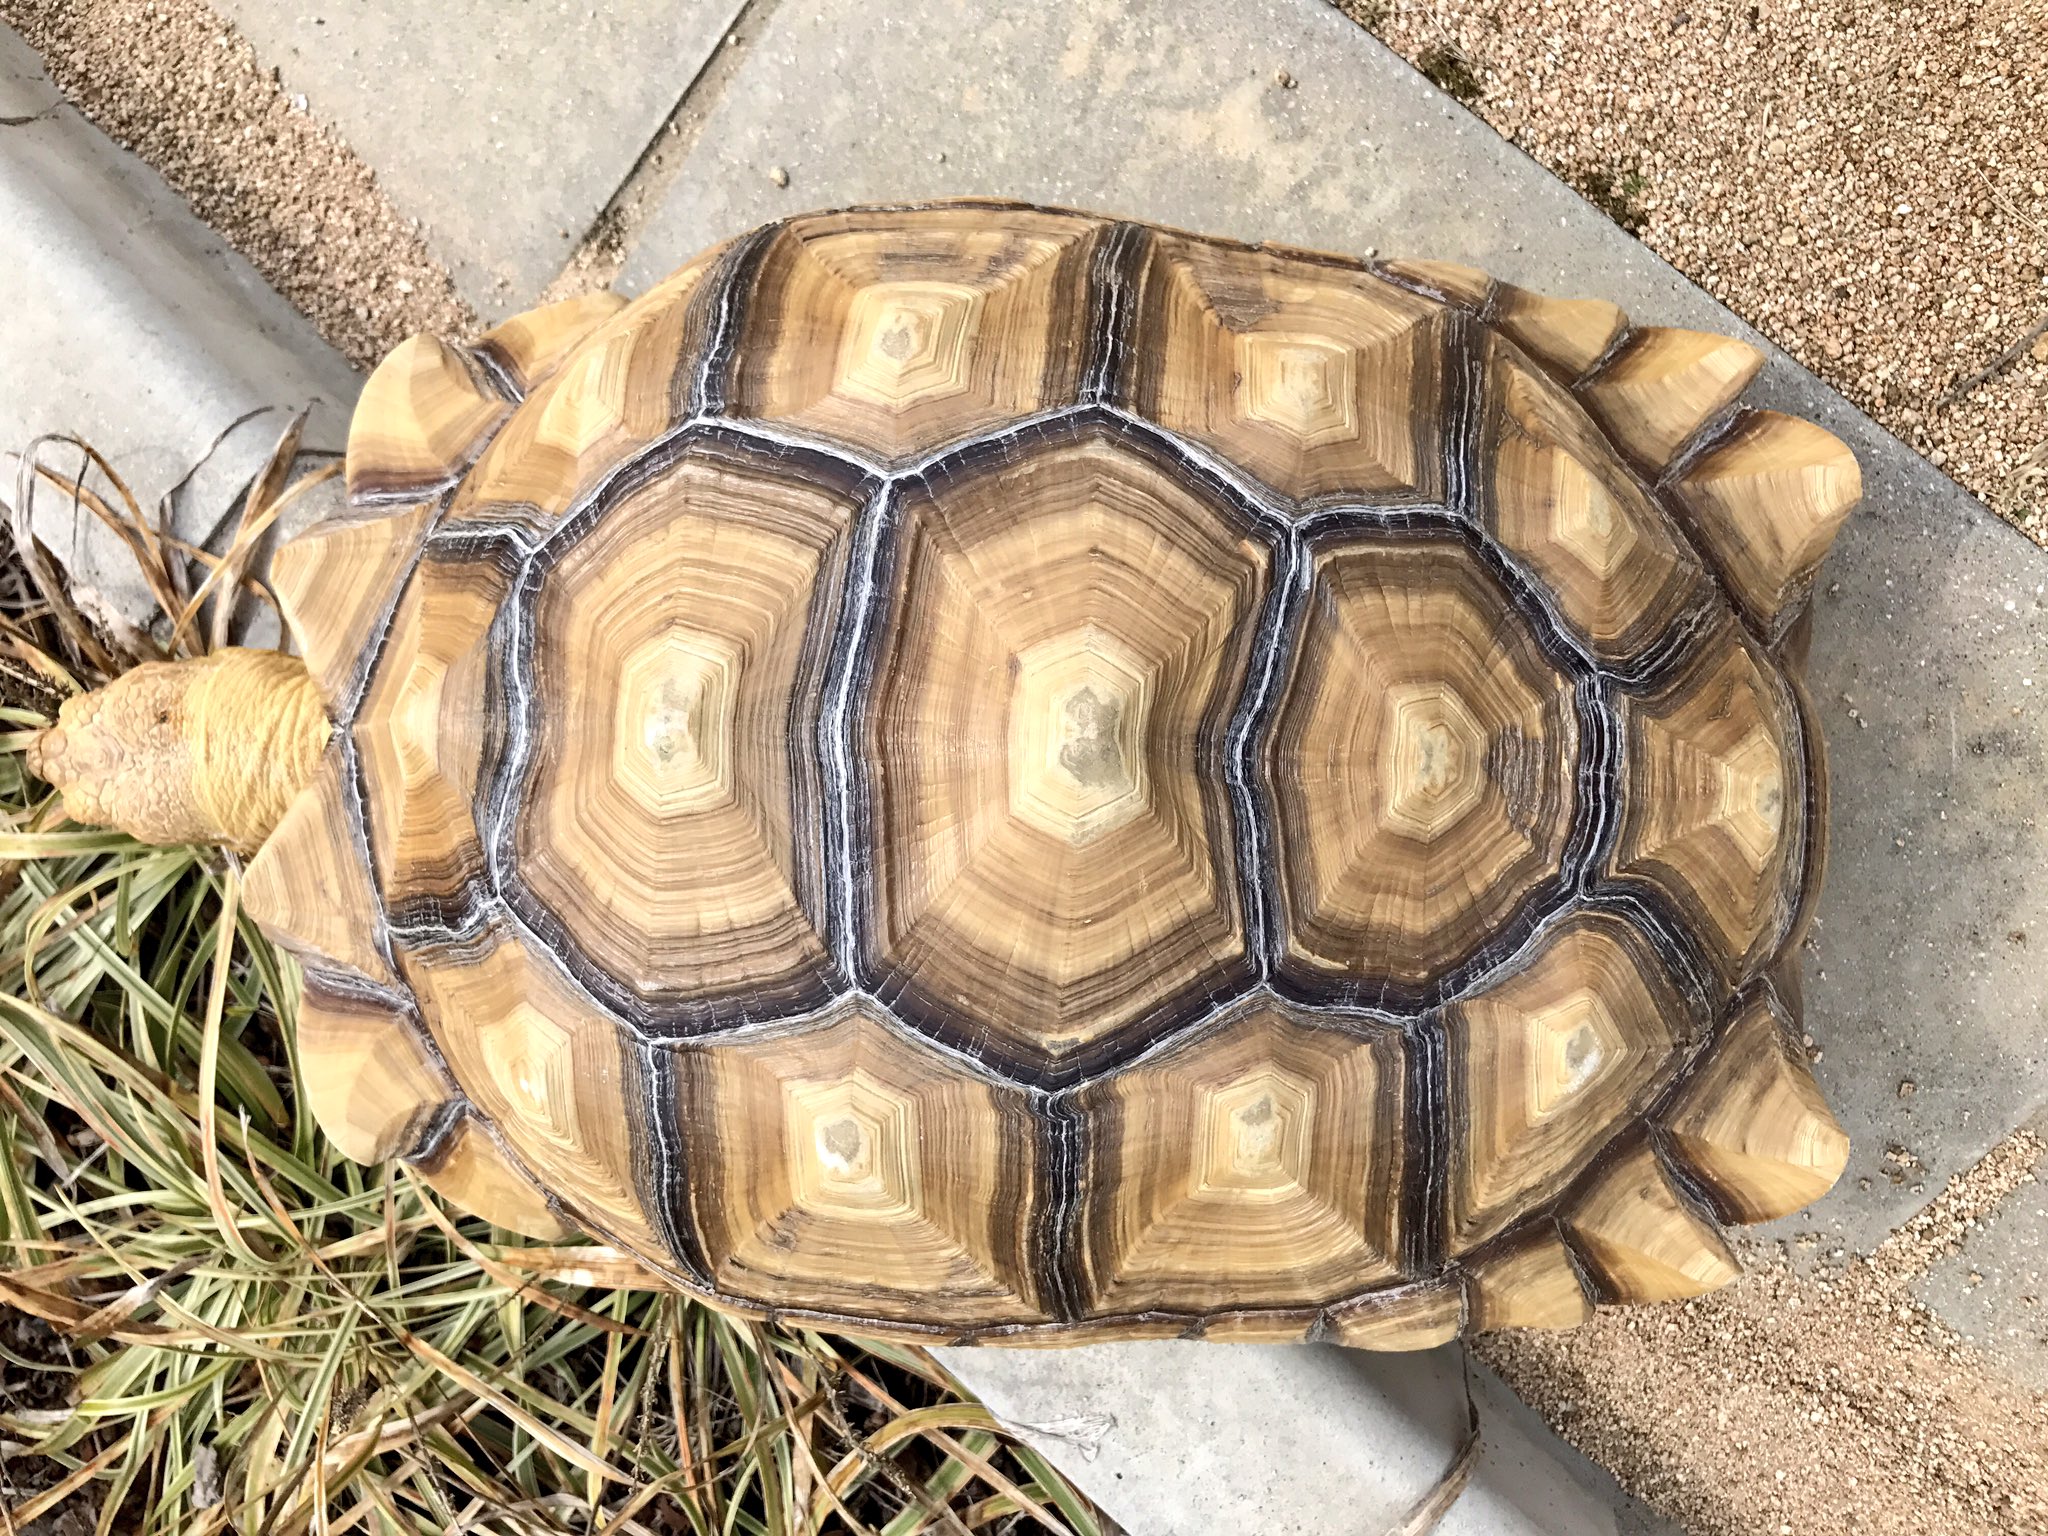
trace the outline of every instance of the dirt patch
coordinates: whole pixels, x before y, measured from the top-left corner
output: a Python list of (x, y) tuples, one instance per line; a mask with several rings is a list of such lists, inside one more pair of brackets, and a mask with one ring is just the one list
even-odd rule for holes
[(2048, 321), (2048, 0), (1989, 0), (1984, 5), (1898, 6), (1890, 0), (1634, 0), (1618, 7), (1540, 0), (1505, 7), (1489, 0), (1337, 0), (1432, 78), (1445, 57), (1459, 61), (1457, 87), (1438, 82), (1684, 272), (2035, 538), (2048, 543), (2048, 347), (2037, 327)]
[(2036, 1536), (2048, 1528), (2048, 1397), (2014, 1385), (1911, 1296), (1912, 1283), (1937, 1259), (1957, 1250), (1971, 1225), (2034, 1176), (2048, 1145), (2024, 1130), (2009, 1138), (1869, 1257), (1833, 1261), (1801, 1276), (1779, 1248), (1754, 1244), (1744, 1256), (1748, 1273), (1726, 1291), (1687, 1304), (1606, 1310), (1574, 1333), (1501, 1335), (1482, 1341), (1479, 1352), (1564, 1435), (1615, 1473), (1624, 1485), (1698, 1536), (1782, 1536), (1840, 1532), (1863, 1536)]
[(188, 0), (0, 0), (0, 16), (36, 49), (64, 94), (114, 139), (141, 155), (282, 294), (307, 315), (331, 344), (360, 365), (371, 365), (405, 336), (423, 330), (459, 337), (475, 330), (475, 319), (417, 232), (385, 199), (366, 164), (290, 97), (236, 31), (208, 7)]

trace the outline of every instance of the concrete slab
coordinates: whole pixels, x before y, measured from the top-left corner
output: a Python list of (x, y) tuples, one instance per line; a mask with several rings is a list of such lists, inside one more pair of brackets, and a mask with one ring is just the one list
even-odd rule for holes
[[(1974, 1344), (1998, 1357), (2016, 1380), (2048, 1392), (2048, 1159), (2035, 1166), (2033, 1181), (2020, 1186), (1968, 1233), (1959, 1252), (1937, 1262), (1915, 1287), (1917, 1295)], [(2048, 1124), (2036, 1124), (2036, 1134), (2048, 1132)]]
[[(151, 168), (107, 139), (58, 98), (31, 49), (0, 27), (0, 117), (23, 120), (0, 128), (0, 271), (6, 274), (6, 301), (0, 308), (0, 453), (23, 450), (38, 433), (65, 432), (85, 438), (109, 458), (149, 512), (198, 466), (173, 503), (172, 528), (186, 539), (206, 543), (268, 455), (292, 408), (313, 406), (304, 446), (339, 451), (360, 381), (351, 366), (204, 225)], [(68, 501), (47, 494), (37, 498), (37, 534), (75, 572), (83, 571), (110, 608), (138, 623), (152, 611), (148, 595), (116, 539), (92, 517), (73, 518)], [(0, 461), (0, 507), (16, 494), (13, 460)], [(68, 450), (51, 455), (52, 466), (75, 473), (78, 455)]]
[(264, 61), (366, 160), (399, 210), (422, 223), (432, 251), (448, 264), (466, 298), (490, 320), (525, 306), (555, 274), (636, 162), (721, 38), (743, 0), (524, 0), (513, 6), (492, 0), (217, 0)]
[[(627, 265), (625, 290), (643, 287), (705, 245), (779, 214), (852, 201), (989, 193), (1103, 208), (1235, 236), (1467, 261), (1552, 293), (1610, 296), (1643, 321), (1755, 333), (1329, 7), (1312, 0), (1091, 0), (1069, 6), (992, 9), (963, 0), (785, 0), (750, 26), (746, 57), (716, 100), (695, 102), (703, 128)], [(1869, 495), (1828, 564), (1811, 676), (1834, 751), (1833, 862), (1809, 968), (1808, 1028), (1824, 1050), (1818, 1071), (1856, 1146), (1849, 1176), (1819, 1211), (1785, 1225), (1865, 1249), (2048, 1098), (2048, 997), (2037, 956), (2048, 942), (2048, 831), (2035, 810), (2048, 746), (2048, 557), (1805, 371), (1774, 351), (1757, 391), (1762, 401), (1822, 420), (1857, 450)]]
[[(1468, 1423), (1458, 1358), (1453, 1348), (1411, 1355), (1380, 1355), (1296, 1346), (1188, 1345), (1169, 1341), (1104, 1345), (1066, 1351), (947, 1349), (935, 1352), (1003, 1420), (1044, 1453), (1133, 1536), (1205, 1536), (1256, 1513), (1258, 1529), (1321, 1536), (1394, 1530), (1451, 1465)], [(1557, 1458), (1555, 1438), (1491, 1375), (1475, 1370), (1473, 1384), (1482, 1419), (1481, 1444), (1463, 1493), (1432, 1529), (1436, 1536), (1644, 1536), (1671, 1529), (1638, 1508), (1589, 1464), (1585, 1482)]]

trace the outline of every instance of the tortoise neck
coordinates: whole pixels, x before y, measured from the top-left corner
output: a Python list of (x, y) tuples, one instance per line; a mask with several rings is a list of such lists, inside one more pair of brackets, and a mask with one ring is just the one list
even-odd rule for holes
[(312, 776), (332, 731), (317, 685), (302, 660), (276, 652), (228, 648), (197, 659), (139, 666), (100, 689), (65, 702), (56, 725), (40, 734), (29, 750), (28, 767), (63, 793), (66, 814), (84, 824), (112, 826), (153, 844), (216, 843), (247, 852), (261, 845)]

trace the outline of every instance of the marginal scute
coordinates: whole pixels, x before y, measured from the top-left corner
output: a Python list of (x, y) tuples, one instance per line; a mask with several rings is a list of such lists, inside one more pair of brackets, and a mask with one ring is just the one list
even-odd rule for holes
[(731, 389), (733, 414), (800, 428), (890, 461), (901, 461), (1078, 398), (1089, 314), (1086, 285), (1099, 220), (1068, 214), (1021, 210), (992, 219), (986, 209), (932, 209), (913, 224), (857, 211), (791, 220), (776, 233), (761, 259), (737, 352)]
[(332, 708), (343, 704), (360, 671), (377, 625), (384, 619), (394, 592), (426, 537), (434, 508), (425, 502), (382, 517), (331, 519), (311, 526), (278, 549), (271, 563), (270, 579), (283, 619), (325, 700)]
[(1534, 360), (1546, 366), (1569, 383), (1587, 372), (1608, 350), (1626, 327), (1626, 315), (1614, 304), (1601, 300), (1561, 300), (1503, 283), (1497, 292), (1493, 314), (1497, 328)]
[(627, 305), (627, 299), (608, 290), (567, 299), (518, 314), (486, 332), (477, 342), (477, 348), (501, 369), (523, 396), (528, 394), (567, 357), (578, 343)]
[(1339, 1346), (1389, 1352), (1409, 1352), (1434, 1348), (1455, 1338), (1466, 1324), (1466, 1301), (1463, 1288), (1454, 1281), (1435, 1280), (1370, 1292), (1326, 1309), (1320, 1340)]
[(1073, 1106), (1088, 1127), (1080, 1265), (1087, 1315), (1324, 1303), (1396, 1275), (1404, 1050), (1396, 1032), (1365, 1038), (1295, 1022), (1281, 1009), (1263, 1003), (1241, 1011), (1212, 1030), (1076, 1091)]
[(454, 1087), (423, 1044), (407, 1011), (381, 1000), (336, 988), (312, 972), (306, 976), (293, 1030), (307, 1103), (328, 1139), (343, 1155), (363, 1164), (376, 1164), (409, 1151), (454, 1095)]
[(816, 1007), (830, 998), (833, 969), (822, 938), (821, 792), (812, 741), (845, 564), (846, 534), (862, 489), (822, 463), (789, 470), (712, 441), (689, 449), (662, 475), (622, 498), (586, 535), (561, 549), (535, 600), (533, 763), (515, 830), (518, 881), (630, 1003), (687, 1011), (726, 999), (745, 1014)]
[(411, 1161), (413, 1167), (435, 1192), (459, 1210), (503, 1228), (537, 1240), (556, 1242), (575, 1236), (574, 1230), (553, 1211), (536, 1185), (510, 1161), (475, 1117), (465, 1113), (430, 1152)]
[(435, 922), (460, 909), (464, 892), (487, 879), (473, 805), (490, 725), (487, 662), (488, 632), (511, 579), (506, 563), (489, 555), (431, 553), (421, 560), (396, 611), (388, 638), (353, 725), (363, 767), (370, 850), (387, 907), (403, 921), (416, 915)]
[(1168, 463), (1120, 444), (1109, 430), (1057, 428), (914, 483), (904, 495), (891, 601), (858, 757), (873, 777), (873, 911), (866, 943), (874, 990), (916, 1019), (963, 1031), (973, 1046), (1065, 1068), (1127, 1024), (1177, 1006), (1205, 1010), (1250, 973), (1220, 742), (1244, 682), (1252, 635), (1271, 577), (1272, 552)]
[(1482, 475), (1484, 526), (1547, 586), (1564, 618), (1604, 663), (1624, 668), (1686, 615), (1714, 601), (1712, 580), (1689, 544), (1615, 456), (1609, 444), (1569, 392), (1522, 361), (1513, 348), (1490, 340), (1485, 347), (1488, 407)]
[(1378, 270), (1387, 275), (1427, 289), (1449, 301), (1474, 308), (1485, 304), (1494, 287), (1494, 281), (1488, 273), (1468, 265), (1438, 260), (1390, 260), (1379, 263)]
[(544, 532), (552, 528), (604, 475), (669, 431), (688, 412), (690, 384), (702, 340), (703, 321), (696, 298), (714, 263), (707, 252), (597, 328), (535, 388), (506, 427), (491, 442), (451, 502), (447, 522), (510, 522)]
[(1739, 1008), (1669, 1111), (1665, 1124), (1675, 1154), (1707, 1189), (1725, 1218), (1746, 1224), (1778, 1218), (1812, 1203), (1833, 1187), (1846, 1166), (1850, 1141), (1826, 1105), (1803, 1052), (1793, 1043), (1791, 1022), (1766, 994)]
[(1805, 601), (1815, 575), (1842, 524), (1862, 497), (1861, 471), (1853, 454), (1839, 439), (1814, 423), (1773, 412), (1751, 411), (1727, 435), (1688, 464), (1671, 490), (1743, 609), (1773, 642), (1779, 638)]
[(338, 741), (329, 746), (311, 783), (302, 791), (246, 870), (242, 906), (274, 942), (295, 953), (342, 967), (381, 985), (397, 983), (378, 942), (385, 923), (357, 843), (347, 760)]
[(1268, 750), (1286, 930), (1281, 976), (1308, 996), (1369, 999), (1425, 985), (1471, 955), (1540, 887), (1557, 878), (1574, 810), (1577, 727), (1570, 682), (1545, 658), (1529, 629), (1463, 543), (1447, 538), (1383, 540), (1361, 535), (1317, 547), (1304, 627)]
[(352, 418), (346, 451), (345, 480), (350, 499), (357, 502), (422, 498), (451, 484), (474, 459), (487, 438), (511, 413), (511, 405), (484, 384), (475, 365), (456, 348), (432, 335), (418, 334), (401, 343), (374, 369), (360, 396)]
[(1453, 1253), (1479, 1245), (1527, 1212), (1549, 1204), (1617, 1131), (1644, 1108), (1691, 1038), (1685, 1005), (1661, 967), (1653, 948), (1621, 918), (1598, 912), (1581, 912), (1545, 937), (1535, 955), (1504, 980), (1453, 1006), (1448, 1026), (1454, 1097), (1459, 1101), (1449, 1186), (1449, 1230)]
[(1651, 692), (1621, 695), (1626, 776), (1622, 821), (1611, 864), (1616, 879), (1650, 884), (1683, 912), (1709, 949), (1714, 968), (1729, 989), (1752, 977), (1777, 952), (1798, 904), (1805, 825), (1805, 772), (1800, 729), (1789, 692), (1752, 649), (1732, 618), (1696, 637), (1683, 670)]
[(503, 927), (494, 925), (459, 950), (409, 951), (403, 962), (431, 1035), (467, 1098), (525, 1165), (541, 1173), (562, 1202), (585, 1219), (643, 1251), (662, 1252), (667, 1246), (648, 1207), (638, 1149), (650, 1140), (644, 1125), (653, 1096), (625, 1031), (590, 1005), (556, 969)]
[(1582, 398), (1619, 447), (1653, 478), (1658, 477), (1700, 428), (1739, 397), (1761, 368), (1764, 354), (1746, 342), (1713, 333), (1648, 327), (1632, 332), (1623, 348), (1582, 386)]
[(1519, 1328), (1563, 1329), (1577, 1326), (1591, 1318), (1594, 1306), (1587, 1294), (1575, 1263), (1551, 1220), (1538, 1220), (1493, 1247), (1470, 1268), (1468, 1289), (1471, 1305), (1470, 1325), (1474, 1331)]
[(1740, 1265), (1713, 1224), (1685, 1203), (1646, 1140), (1637, 1138), (1602, 1168), (1593, 1183), (1578, 1196), (1564, 1218), (1572, 1240), (1593, 1269), (1607, 1301), (1652, 1302), (1682, 1299), (1715, 1290), (1739, 1276)]
[(973, 1076), (934, 1049), (906, 1039), (857, 1001), (842, 1005), (818, 1025), (675, 1051), (688, 1206), (713, 1284), (722, 1292), (769, 1305), (901, 1320), (928, 1320), (941, 1296), (946, 1319), (963, 1330), (1033, 1316), (1045, 1302), (1037, 1296), (1028, 1253), (1040, 1191), (1037, 1121), (1022, 1093)]
[(1145, 343), (1135, 360), (1128, 407), (1167, 429), (1198, 441), (1254, 474), (1282, 495), (1301, 499), (1337, 494), (1349, 500), (1429, 501), (1442, 495), (1444, 338), (1442, 305), (1354, 269), (1161, 233), (1154, 235), (1140, 302)]
[(1190, 1327), (1190, 1334), (1210, 1343), (1278, 1344), (1304, 1342), (1320, 1320), (1321, 1314), (1316, 1308), (1252, 1308), (1248, 1309), (1227, 1309), (1209, 1314)]

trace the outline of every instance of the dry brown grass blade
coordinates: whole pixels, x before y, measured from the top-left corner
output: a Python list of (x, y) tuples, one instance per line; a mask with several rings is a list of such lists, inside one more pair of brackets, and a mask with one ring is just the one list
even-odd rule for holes
[(480, 1249), (503, 1268), (537, 1278), (608, 1290), (650, 1291), (669, 1295), (674, 1290), (644, 1265), (621, 1250), (594, 1243), (587, 1247), (501, 1247)]
[[(124, 500), (119, 512), (88, 486), (83, 474), (69, 479), (37, 462), (36, 475), (72, 496), (75, 515), (79, 507), (89, 511), (126, 543), (156, 603), (175, 605), (178, 578), (174, 564), (166, 558), (163, 539), (145, 523), (141, 509), (105, 460), (91, 446), (76, 438), (62, 437), (55, 440), (77, 447), (108, 477)], [(129, 627), (121, 633), (129, 662), (155, 659), (160, 651), (146, 635)], [(111, 615), (101, 615), (102, 623), (111, 622)], [(118, 669), (118, 663), (106, 670)]]
[(32, 440), (26, 450), (16, 456), (16, 486), (12, 514), (12, 537), (14, 552), (31, 586), (60, 630), (75, 659), (105, 676), (117, 669), (114, 661), (72, 602), (65, 584), (58, 578), (34, 532), (33, 521), (39, 466), (37, 457), (46, 442), (62, 440), (51, 434)]
[(104, 1304), (78, 1324), (71, 1336), (75, 1343), (90, 1343), (107, 1336), (126, 1323), (140, 1310), (161, 1295), (168, 1287), (200, 1267), (206, 1256), (193, 1254), (146, 1280), (136, 1283), (118, 1297)]
[(274, 523), (284, 507), (282, 495), (295, 464), (310, 407), (302, 407), (287, 424), (263, 467), (250, 484), (241, 508), (237, 534), (221, 563), (209, 574), (208, 581), (218, 578), (226, 585), (222, 600), (216, 604), (208, 643), (215, 649), (228, 645), (233, 609), (231, 595), (239, 586), (240, 574), (257, 539)]
[[(922, 1430), (950, 1456), (969, 1467), (992, 1488), (1014, 1500), (1020, 1510), (1056, 1536), (1073, 1536), (1065, 1522), (998, 1470), (988, 1459), (968, 1449), (949, 1434), (937, 1429)], [(843, 1373), (901, 1421), (914, 1413), (928, 1412), (908, 1409), (874, 1378), (843, 1359), (838, 1364)], [(972, 1427), (1002, 1429), (985, 1408), (971, 1404), (943, 1405), (948, 1412), (965, 1412)]]
[[(18, 1284), (6, 1273), (0, 1271), (0, 1302), (49, 1324), (62, 1335), (76, 1335), (93, 1315), (93, 1309), (62, 1295)], [(143, 1322), (115, 1326), (102, 1335), (122, 1342), (158, 1346), (180, 1343), (205, 1343), (202, 1336)]]
[(483, 1271), (508, 1289), (514, 1298), (530, 1301), (562, 1316), (602, 1332), (643, 1338), (644, 1331), (609, 1318), (541, 1290), (536, 1275), (519, 1273), (512, 1267), (499, 1263), (461, 1232), (429, 1194), (415, 1182), (427, 1219), (440, 1230), (463, 1255), (473, 1260)]

